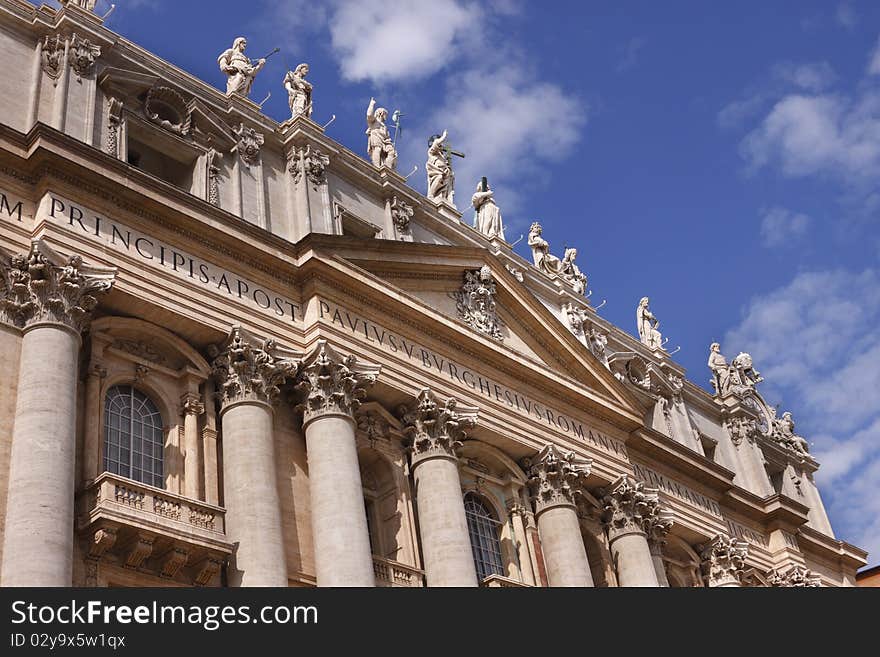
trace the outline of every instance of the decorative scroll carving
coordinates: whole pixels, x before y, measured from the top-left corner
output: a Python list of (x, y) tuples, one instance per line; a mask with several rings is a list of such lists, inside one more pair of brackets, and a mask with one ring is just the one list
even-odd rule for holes
[(564, 452), (552, 444), (546, 444), (534, 457), (522, 459), (522, 466), (529, 478), (528, 483), (536, 514), (557, 506), (576, 506), (575, 496), (581, 489), (592, 468), (592, 460), (579, 457), (572, 451)]
[(161, 558), (161, 567), (160, 576), (168, 578), (172, 578), (177, 574), (180, 569), (186, 562), (189, 556), (189, 552), (183, 548), (173, 547)]
[(55, 35), (48, 35), (43, 38), (41, 49), (41, 66), (44, 72), (55, 81), (60, 75), (65, 43), (60, 34)]
[(656, 523), (669, 518), (661, 513), (659, 499), (658, 489), (646, 486), (643, 482), (634, 481), (627, 475), (622, 475), (601, 493), (603, 510), (602, 519), (611, 541), (622, 536), (633, 533), (645, 533), (649, 522)]
[(205, 406), (200, 395), (193, 393), (187, 393), (182, 396), (180, 401), (182, 413), (189, 415), (201, 416), (205, 410)]
[(809, 570), (795, 563), (788, 571), (783, 574), (780, 569), (774, 569), (768, 575), (768, 583), (773, 587), (821, 587), (821, 581), (820, 577)]
[(92, 536), (88, 549), (88, 555), (90, 559), (100, 560), (106, 551), (112, 548), (117, 538), (117, 530), (114, 528), (104, 527), (96, 530)]
[(207, 177), (207, 199), (209, 203), (216, 206), (220, 206), (219, 181), (220, 169), (216, 162), (222, 158), (222, 154), (212, 148), (207, 151), (206, 157)]
[(241, 159), (246, 165), (251, 166), (257, 165), (260, 160), (260, 149), (264, 142), (264, 136), (251, 127), (245, 127), (241, 122), (238, 128), (233, 131), (238, 138), (237, 151)]
[(659, 502), (659, 496), (656, 503), (650, 502), (643, 516), (643, 523), (642, 528), (646, 535), (652, 555), (662, 556), (663, 549), (666, 543), (666, 538), (674, 523), (673, 515), (671, 510), (664, 508)]
[(108, 114), (107, 141), (106, 152), (114, 157), (119, 157), (119, 133), (122, 120), (122, 116), (123, 102), (112, 96), (108, 98)]
[(315, 348), (310, 355), (303, 359), (302, 367), (295, 387), (305, 395), (304, 401), (296, 407), (303, 415), (303, 424), (324, 415), (341, 415), (352, 419), (362, 400), (366, 395), (366, 388), (372, 385), (377, 380), (381, 366), (361, 362), (353, 355), (342, 356), (326, 340), (319, 340)]
[(212, 556), (207, 556), (197, 565), (194, 580), (195, 585), (204, 586), (210, 584), (213, 579), (224, 565), (224, 560), (220, 558)]
[(411, 220), (414, 214), (414, 210), (412, 206), (401, 200), (396, 196), (394, 196), (391, 203), (391, 214), (392, 220), (398, 232), (406, 234), (409, 233)]
[(760, 433), (757, 423), (753, 418), (745, 417), (735, 417), (727, 420), (724, 425), (728, 432), (734, 445), (739, 447), (745, 439), (754, 443), (757, 437)]
[(505, 262), (505, 268), (513, 275), (515, 279), (521, 283), (524, 281), (524, 277), (523, 273), (520, 269), (513, 267)]
[(91, 43), (88, 39), (82, 38), (74, 34), (70, 42), (68, 58), (71, 67), (79, 80), (88, 75), (94, 66), (97, 59), (101, 54), (101, 47)]
[(329, 164), (329, 157), (317, 149), (313, 149), (309, 144), (307, 146), (297, 149), (289, 164), (288, 170), (293, 176), (294, 183), (299, 183), (304, 174), (309, 182), (311, 182), (316, 187), (326, 183), (326, 169)]
[(187, 107), (187, 102), (181, 94), (168, 87), (160, 86), (151, 88), (147, 93), (144, 105), (144, 113), (150, 121), (169, 131), (179, 135), (186, 135), (190, 132), (191, 120), (191, 113)]
[(748, 544), (744, 542), (723, 534), (719, 534), (706, 544), (700, 547), (701, 565), (702, 574), (707, 586), (712, 587), (728, 585), (738, 585), (741, 581), (748, 552)]
[(220, 347), (213, 347), (209, 350), (213, 360), (212, 366), (214, 375), (220, 384), (218, 394), (224, 406), (241, 401), (257, 401), (269, 404), (274, 403), (280, 391), (279, 387), (287, 377), (293, 375), (297, 368), (296, 354), (281, 348), (272, 340), (260, 341), (241, 327), (234, 327), (225, 344)]
[(44, 322), (56, 322), (64, 324), (78, 332), (88, 324), (99, 297), (110, 289), (115, 279), (116, 268), (92, 267), (84, 265), (79, 254), (64, 259), (40, 239), (33, 239), (29, 254), (11, 255), (0, 248), (0, 306), (7, 321), (21, 328)]
[(139, 534), (133, 541), (128, 550), (125, 560), (125, 567), (135, 569), (139, 568), (142, 564), (152, 553), (155, 537), (143, 534)]
[(465, 281), (462, 287), (454, 296), (459, 317), (470, 327), (497, 340), (504, 340), (501, 331), (501, 321), (497, 314), (495, 300), (496, 286), (489, 266), (484, 266), (479, 270), (465, 271)]
[(442, 405), (433, 391), (426, 387), (418, 392), (416, 405), (410, 408), (403, 406), (399, 410), (404, 427), (404, 432), (411, 442), (412, 464), (434, 457), (447, 457), (456, 458), (456, 452), (465, 438), (467, 430), (475, 426), (478, 412), (474, 407), (460, 406), (455, 398), (449, 398)]

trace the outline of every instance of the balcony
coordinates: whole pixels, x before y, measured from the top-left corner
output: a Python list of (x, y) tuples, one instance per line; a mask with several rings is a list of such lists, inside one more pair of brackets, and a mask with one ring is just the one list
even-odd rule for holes
[(373, 562), (376, 584), (377, 587), (424, 587), (424, 575), (423, 571), (407, 565), (394, 561), (375, 556), (373, 556)]
[(495, 588), (514, 588), (531, 587), (529, 585), (511, 578), (496, 574), (485, 576), (480, 583), (480, 587)]
[(93, 562), (111, 564), (183, 583), (205, 585), (217, 583), (219, 570), (234, 547), (225, 536), (225, 509), (105, 472), (87, 487), (79, 496), (77, 503), (77, 532), (86, 540), (86, 553)]

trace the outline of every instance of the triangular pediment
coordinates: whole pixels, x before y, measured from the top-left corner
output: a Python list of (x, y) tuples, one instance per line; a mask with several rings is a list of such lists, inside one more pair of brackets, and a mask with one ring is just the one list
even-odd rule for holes
[[(500, 260), (484, 249), (322, 236), (315, 241), (325, 241), (334, 245), (321, 254), (359, 269), (365, 277), (365, 282), (371, 289), (384, 291), (406, 306), (421, 312), (426, 321), (432, 321), (435, 332), (442, 325), (479, 343), (488, 352), (495, 351), (494, 358), (515, 354), (534, 371), (545, 371), (582, 386), (639, 416), (644, 412), (637, 399), (563, 324), (534, 294), (508, 270)], [(483, 267), (488, 267), (492, 283), (498, 334), (475, 327), (459, 309), (464, 297), (475, 292), (471, 284)]]

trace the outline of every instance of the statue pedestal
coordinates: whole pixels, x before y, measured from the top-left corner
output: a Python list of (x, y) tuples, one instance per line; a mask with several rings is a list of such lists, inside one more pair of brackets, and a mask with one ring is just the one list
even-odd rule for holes
[(430, 201), (437, 209), (442, 216), (453, 221), (462, 221), (462, 213), (451, 203), (444, 201)]

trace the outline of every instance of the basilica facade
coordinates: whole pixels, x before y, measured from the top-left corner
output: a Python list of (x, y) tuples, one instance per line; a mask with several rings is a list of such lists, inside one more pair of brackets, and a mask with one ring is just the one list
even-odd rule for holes
[(574, 248), (552, 255), (564, 236), (535, 223), (529, 234), (530, 262), (512, 251), (485, 178), (474, 195), (475, 225), (452, 201), (451, 153), (437, 134), (428, 155), (429, 197), (416, 192), (398, 172), (385, 109), (368, 104), (366, 148), (349, 149), (327, 136), (311, 116), (312, 88), (303, 65), (285, 77), (292, 117), (279, 125), (247, 97), (264, 60), (250, 61), (242, 38), (217, 59), (230, 84), (221, 91), (109, 31), (87, 2), (65, 2), (60, 10), (17, 0), (0, 0), (0, 350), (0, 586), (555, 586), (852, 586), (867, 554), (834, 536), (814, 480), (818, 465), (788, 412), (779, 417), (760, 395), (761, 376), (746, 353), (729, 360), (713, 344), (707, 369), (691, 381), (666, 349), (648, 298), (633, 301), (635, 327), (614, 327), (590, 305)]

